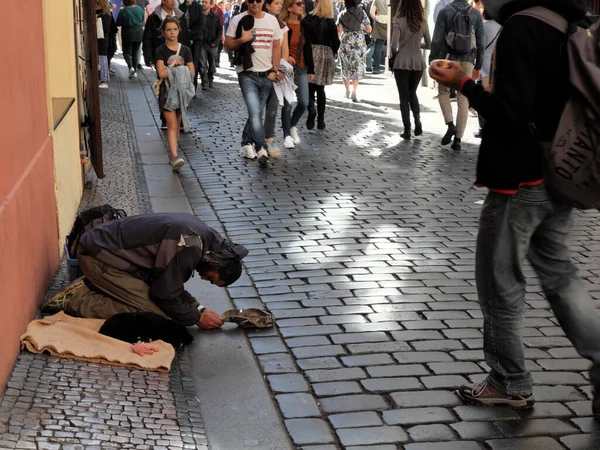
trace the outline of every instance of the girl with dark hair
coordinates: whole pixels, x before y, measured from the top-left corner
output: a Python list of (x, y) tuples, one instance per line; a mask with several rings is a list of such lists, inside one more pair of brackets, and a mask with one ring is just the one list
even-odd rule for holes
[[(340, 46), (340, 42), (334, 20), (333, 3), (327, 0), (317, 2), (312, 12), (305, 18), (306, 26), (306, 31), (311, 40), (315, 72), (315, 76), (309, 84), (309, 97), (308, 116), (306, 124), (308, 129), (313, 129), (317, 117), (317, 128), (321, 130), (325, 128), (324, 116), (326, 100), (325, 85), (333, 85), (334, 65), (334, 57)], [(317, 110), (315, 110), (315, 93), (317, 97)]]
[(391, 44), (392, 55), (390, 64), (394, 74), (400, 99), (400, 107), (404, 129), (401, 137), (407, 140), (411, 138), (411, 126), (410, 113), (412, 109), (415, 125), (414, 133), (417, 137), (423, 133), (420, 117), (420, 107), (417, 95), (417, 90), (426, 65), (421, 52), (421, 41), (425, 39), (425, 48), (429, 49), (431, 45), (430, 34), (421, 0), (402, 0), (393, 23), (393, 30)]
[[(341, 63), (342, 75), (343, 80), (346, 91), (346, 98), (351, 98), (353, 102), (358, 102), (356, 92), (360, 79), (364, 76), (366, 52), (365, 32), (370, 33), (372, 30), (369, 20), (364, 10), (358, 6), (357, 0), (345, 0), (345, 10), (341, 12), (338, 18), (338, 34), (340, 38), (339, 58)], [(350, 83), (352, 83), (352, 94), (350, 91)]]
[(285, 99), (282, 111), (282, 122), (284, 134), (284, 148), (293, 148), (301, 142), (296, 126), (308, 106), (309, 96), (308, 83), (314, 78), (314, 70), (312, 48), (309, 37), (306, 31), (306, 23), (303, 19), (305, 15), (305, 5), (304, 0), (285, 0), (280, 19), (288, 26), (288, 45), (289, 53), (288, 62), (294, 66), (294, 80), (297, 86), (296, 94), (297, 104), (292, 114), (292, 105)]
[(143, 26), (145, 18), (145, 14), (143, 9), (137, 5), (136, 0), (124, 0), (124, 8), (121, 9), (118, 14), (116, 25), (121, 27), (122, 45), (123, 55), (128, 67), (130, 79), (136, 78), (137, 74), (136, 70), (139, 63), (138, 57), (139, 57), (143, 34)]
[[(178, 156), (178, 142), (182, 117), (181, 109), (174, 111), (170, 111), (165, 108), (166, 99), (167, 95), (165, 82), (169, 77), (168, 65), (182, 65), (178, 60), (182, 59), (184, 64), (186, 65), (191, 73), (190, 84), (195, 76), (195, 70), (191, 50), (178, 42), (180, 27), (179, 20), (175, 17), (170, 16), (163, 20), (160, 29), (166, 41), (164, 44), (157, 48), (154, 56), (156, 69), (158, 76), (162, 82), (160, 83), (159, 102), (159, 107), (165, 118), (167, 125), (167, 137), (170, 155), (169, 162), (172, 167), (173, 171), (178, 172), (185, 161)], [(187, 105), (181, 105), (182, 108)]]

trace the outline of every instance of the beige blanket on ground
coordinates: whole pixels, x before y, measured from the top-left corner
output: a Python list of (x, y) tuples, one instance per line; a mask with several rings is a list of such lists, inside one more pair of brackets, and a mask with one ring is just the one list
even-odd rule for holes
[(161, 340), (152, 342), (161, 349), (152, 355), (141, 356), (133, 352), (130, 344), (98, 333), (98, 331), (104, 322), (104, 319), (91, 319), (75, 318), (60, 312), (58, 314), (30, 322), (25, 333), (21, 337), (21, 349), (26, 349), (33, 353), (40, 353), (47, 352), (54, 356), (91, 362), (151, 371), (169, 372), (175, 353), (173, 346)]

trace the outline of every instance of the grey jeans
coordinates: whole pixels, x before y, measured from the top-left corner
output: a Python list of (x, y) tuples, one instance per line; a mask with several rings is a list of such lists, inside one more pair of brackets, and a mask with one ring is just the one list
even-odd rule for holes
[(486, 362), (492, 368), (487, 380), (493, 387), (510, 395), (530, 395), (533, 387), (532, 378), (525, 365), (523, 337), (526, 283), (522, 268), (524, 261), (528, 259), (538, 276), (545, 294), (564, 332), (580, 355), (592, 361), (589, 377), (595, 386), (600, 386), (600, 315), (593, 305), (584, 283), (579, 277), (577, 269), (570, 259), (568, 243), (572, 226), (572, 210), (570, 206), (556, 201), (549, 196), (544, 185), (521, 188), (515, 196), (490, 192), (485, 201), (481, 214), (479, 232), (477, 240), (476, 271), (477, 290), (484, 318), (484, 350)]

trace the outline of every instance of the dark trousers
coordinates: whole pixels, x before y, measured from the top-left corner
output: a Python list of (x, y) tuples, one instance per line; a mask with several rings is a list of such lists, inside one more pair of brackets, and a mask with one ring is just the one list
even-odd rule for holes
[[(309, 82), (309, 107), (308, 105), (309, 114), (313, 114), (317, 113), (317, 118), (319, 122), (324, 122), (324, 114), (326, 103), (325, 85), (317, 85)], [(315, 112), (315, 93), (316, 95), (317, 105), (317, 109)]]
[(423, 74), (422, 70), (415, 71), (411, 70), (393, 69), (400, 100), (400, 108), (403, 124), (405, 128), (410, 128), (410, 111), (412, 110), (416, 122), (420, 119), (420, 107), (417, 92), (418, 87)]
[(194, 85), (197, 86), (197, 81), (199, 75), (205, 71), (203, 64), (206, 62), (202, 59), (202, 54), (204, 45), (203, 40), (199, 39), (193, 41), (191, 46), (193, 61), (195, 69)]
[(124, 39), (122, 41), (122, 47), (123, 55), (129, 69), (133, 67), (136, 71), (139, 63), (140, 48), (141, 48), (142, 41), (134, 42)]
[(200, 61), (201, 69), (200, 75), (203, 86), (207, 83), (213, 81), (216, 70), (216, 59), (218, 56), (218, 46), (212, 47), (206, 44), (202, 46)]

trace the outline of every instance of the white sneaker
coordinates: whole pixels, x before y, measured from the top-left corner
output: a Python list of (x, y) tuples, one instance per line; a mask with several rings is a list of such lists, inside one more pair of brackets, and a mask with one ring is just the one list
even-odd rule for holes
[(281, 152), (279, 148), (276, 143), (273, 141), (271, 142), (267, 142), (267, 150), (270, 157), (276, 157), (281, 155)]
[(291, 136), (293, 139), (294, 144), (300, 144), (301, 142), (301, 140), (299, 136), (298, 131), (296, 127), (291, 127), (290, 132)]
[(181, 167), (183, 166), (185, 162), (182, 158), (177, 156), (178, 157), (171, 158), (169, 163), (172, 167), (173, 172), (179, 172)]
[(133, 79), (135, 75), (135, 70), (132, 66), (129, 70), (129, 79)]
[(249, 159), (255, 159), (257, 158), (257, 154), (254, 148), (251, 144), (247, 144), (247, 145), (242, 146), (240, 152), (243, 157)]
[(284, 140), (284, 148), (289, 149), (294, 148), (295, 146), (292, 136), (286, 136)]
[(99, 84), (99, 88), (105, 89), (109, 87), (108, 83), (104, 82), (103, 82)]
[(137, 79), (138, 76), (137, 71), (134, 71), (133, 75), (133, 79)]
[(263, 148), (261, 148), (258, 152), (257, 154), (258, 162), (261, 166), (265, 166), (269, 161), (269, 157), (267, 152), (268, 151)]

